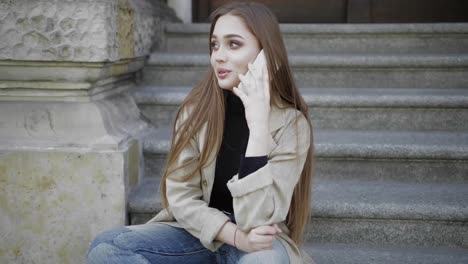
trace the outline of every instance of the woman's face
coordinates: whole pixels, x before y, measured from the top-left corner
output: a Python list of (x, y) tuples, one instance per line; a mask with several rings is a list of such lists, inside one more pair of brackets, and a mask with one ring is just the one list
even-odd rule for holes
[(212, 53), (210, 58), (211, 64), (216, 75), (220, 88), (231, 90), (239, 84), (238, 74), (245, 74), (248, 69), (247, 65), (255, 59), (260, 50), (260, 46), (257, 39), (250, 31), (240, 17), (227, 14), (218, 18), (214, 28), (211, 40)]

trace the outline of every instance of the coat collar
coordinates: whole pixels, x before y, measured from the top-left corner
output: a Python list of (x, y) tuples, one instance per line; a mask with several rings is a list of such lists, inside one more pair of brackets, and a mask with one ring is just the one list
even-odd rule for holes
[[(272, 105), (270, 110), (269, 123), (269, 132), (270, 134), (268, 140), (268, 157), (274, 148), (275, 149), (277, 145), (273, 138), (274, 134), (272, 134), (285, 125), (286, 120), (285, 119), (285, 109), (280, 108), (276, 106)], [(206, 193), (204, 193), (205, 199), (209, 204), (209, 202), (211, 195), (211, 191), (213, 186), (215, 174), (216, 158), (215, 154), (213, 153), (209, 160), (212, 160), (207, 166), (202, 169), (202, 174), (205, 180), (207, 180), (207, 185)]]

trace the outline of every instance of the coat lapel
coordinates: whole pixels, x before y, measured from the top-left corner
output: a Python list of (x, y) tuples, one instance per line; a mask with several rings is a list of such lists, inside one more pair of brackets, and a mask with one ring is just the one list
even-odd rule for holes
[[(284, 116), (284, 110), (272, 105), (271, 107), (269, 119), (269, 128), (270, 136), (268, 140), (269, 150), (268, 157), (270, 154), (277, 145), (273, 138), (275, 132), (283, 126), (285, 125)], [(209, 165), (202, 169), (202, 176), (207, 182), (206, 194), (205, 192), (204, 194), (205, 199), (208, 203), (210, 198), (212, 188), (214, 181), (215, 172), (216, 164), (216, 157), (214, 153), (209, 159), (213, 161)], [(204, 139), (204, 133), (200, 133), (200, 139)]]

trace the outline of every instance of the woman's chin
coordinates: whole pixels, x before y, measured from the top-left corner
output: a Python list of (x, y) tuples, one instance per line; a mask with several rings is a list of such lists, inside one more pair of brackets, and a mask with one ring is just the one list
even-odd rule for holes
[(232, 90), (234, 86), (234, 85), (221, 82), (218, 79), (218, 86), (222, 89), (229, 90), (233, 91)]

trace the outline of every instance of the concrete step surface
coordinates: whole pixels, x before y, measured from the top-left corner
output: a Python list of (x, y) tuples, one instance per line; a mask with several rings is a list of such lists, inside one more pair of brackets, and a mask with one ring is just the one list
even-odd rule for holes
[[(420, 159), (463, 160), (468, 160), (468, 133), (459, 132), (437, 131), (381, 131), (339, 130), (315, 129), (314, 134), (315, 156), (319, 158), (356, 158), (383, 159)], [(167, 154), (170, 146), (171, 129), (167, 127), (163, 128), (156, 128), (149, 132), (144, 139), (143, 145), (145, 153), (160, 154)]]
[[(342, 107), (374, 107), (378, 106), (395, 107), (403, 107), (410, 108), (414, 107), (437, 108), (437, 107), (446, 108), (468, 107), (468, 89), (458, 88), (459, 89), (441, 88), (417, 88), (413, 89), (391, 88), (317, 88), (299, 87), (300, 91), (308, 105), (311, 107), (317, 107), (322, 106), (329, 107), (333, 106)], [(192, 88), (190, 87), (175, 87), (141, 86), (133, 92), (136, 102), (142, 104), (180, 105)]]
[[(300, 88), (302, 94), (309, 107), (314, 128), (347, 129), (434, 130), (468, 131), (468, 89), (430, 88), (416, 88), (412, 89), (392, 88)], [(144, 115), (148, 117), (156, 127), (168, 126), (172, 125), (178, 108), (191, 89), (187, 87), (165, 87), (143, 86), (133, 92), (134, 97)]]
[[(385, 54), (371, 54), (355, 55), (350, 53), (342, 54), (316, 54), (302, 53), (289, 56), (289, 62), (292, 67), (363, 67), (369, 68), (374, 67), (442, 67), (466, 67), (468, 63), (468, 54), (407, 54), (403, 55), (387, 53)], [(156, 66), (160, 65), (167, 66), (207, 66), (211, 63), (208, 54), (199, 54), (193, 53), (187, 54), (181, 53), (153, 52), (148, 61), (149, 66)]]
[(464, 184), (448, 184), (406, 183), (387, 181), (366, 181), (350, 179), (337, 182), (333, 181), (316, 181), (313, 190), (313, 214), (322, 218), (378, 219), (405, 219), (439, 221), (468, 221), (468, 181)]
[[(321, 180), (313, 183), (312, 210), (313, 217), (320, 218), (367, 219), (394, 219), (440, 221), (449, 221), (464, 222), (468, 221), (468, 182), (464, 184), (428, 184), (420, 183), (414, 184), (386, 181), (372, 181), (350, 180), (337, 182)], [(159, 186), (161, 177), (145, 177), (132, 195), (129, 201), (130, 211), (134, 213), (155, 213), (161, 210), (160, 193)]]
[[(466, 133), (461, 133), (438, 131), (427, 132), (401, 131), (373, 131), (351, 130), (326, 130), (314, 129), (315, 159), (314, 176), (316, 180), (326, 180), (339, 181), (353, 179), (367, 181), (392, 181), (410, 183), (462, 183), (468, 183), (468, 161), (466, 157), (468, 141)], [(167, 127), (149, 130), (143, 141), (145, 160), (145, 174), (149, 177), (159, 177), (164, 169), (166, 156), (170, 146), (171, 129)]]
[[(367, 182), (350, 180), (346, 182), (331, 182), (325, 181), (315, 182), (313, 186), (312, 209), (312, 220), (307, 229), (305, 236), (307, 241), (322, 243), (366, 243), (376, 245), (382, 244), (393, 245), (403, 244), (425, 246), (468, 246), (466, 239), (468, 235), (468, 184), (407, 184), (391, 182)], [(160, 200), (159, 183), (159, 178), (145, 178), (129, 198), (129, 210), (132, 224), (143, 223), (148, 220), (162, 208)]]
[[(363, 88), (373, 87), (388, 88), (451, 88), (468, 87), (468, 55), (463, 54), (453, 55), (432, 55), (428, 54), (389, 55), (320, 55), (301, 54), (289, 56), (289, 61), (298, 87), (329, 88), (344, 88), (348, 87)], [(174, 53), (153, 53), (148, 60), (148, 64), (143, 71), (143, 83), (161, 86), (193, 86), (205, 76), (209, 68), (209, 55)]]
[[(315, 54), (332, 53), (346, 53), (365, 54), (372, 53), (377, 54), (390, 53), (411, 54), (424, 52), (429, 53), (468, 53), (468, 23), (443, 23), (427, 24), (306, 24), (281, 24), (280, 26), (288, 52), (292, 54), (299, 53), (311, 53)], [(166, 25), (164, 32), (165, 42), (162, 51), (173, 52), (196, 53), (207, 53), (209, 42), (209, 24), (204, 23), (190, 24), (174, 23)]]
[(320, 157), (342, 157), (363, 158), (404, 159), (434, 159), (457, 160), (466, 160), (468, 157), (468, 134), (463, 132), (431, 131), (420, 132), (406, 131), (370, 131), (348, 130), (316, 130), (314, 143), (317, 149), (316, 154)]
[(395, 263), (406, 264), (463, 264), (468, 263), (468, 249), (460, 247), (427, 247), (395, 246), (391, 247), (379, 246), (374, 246), (358, 244), (336, 244), (328, 243), (324, 244), (312, 243), (306, 243), (303, 247), (306, 252), (311, 256), (317, 264), (391, 264)]

